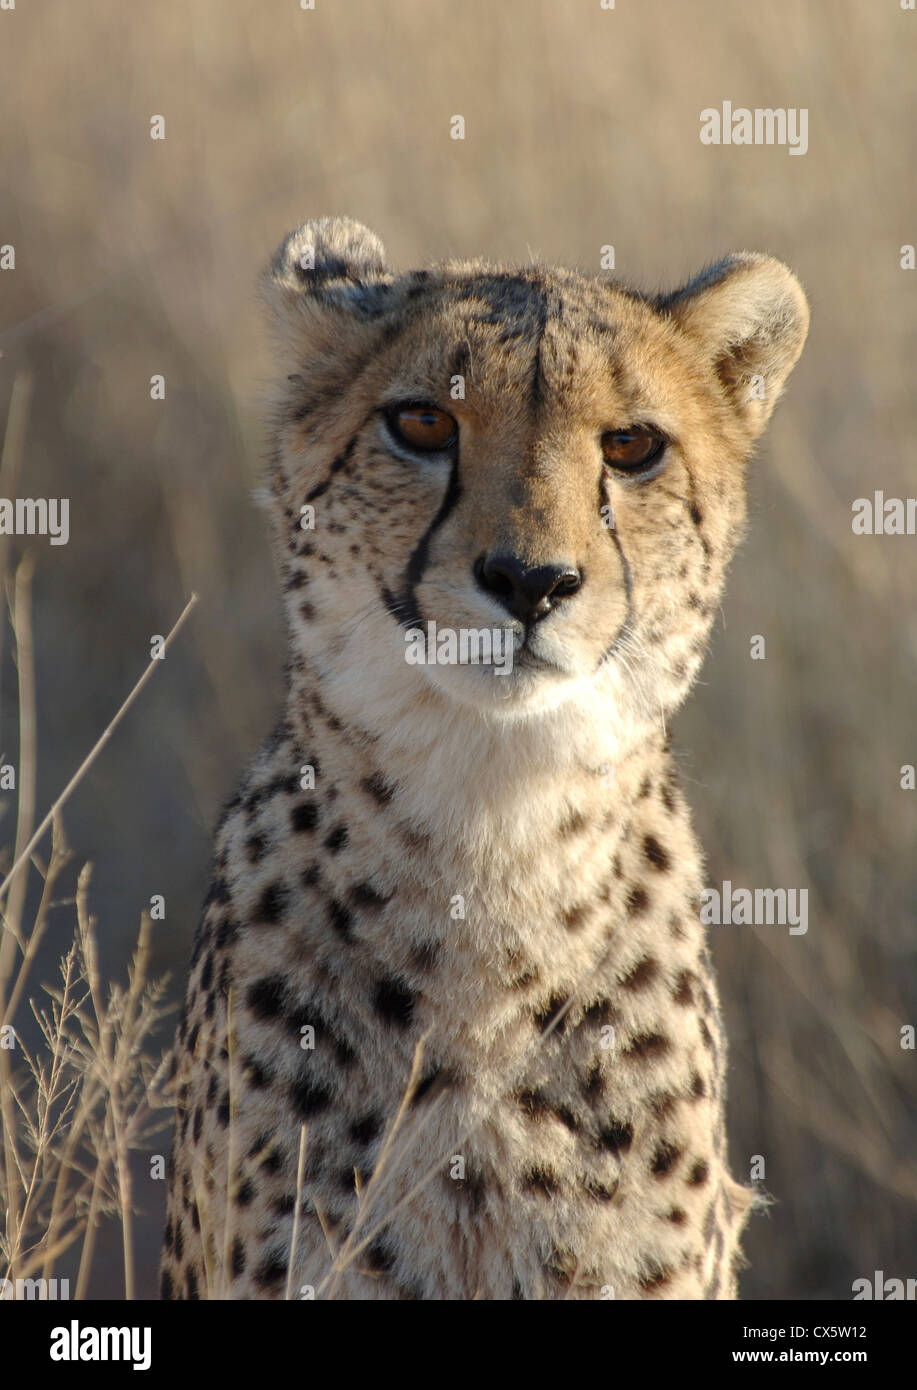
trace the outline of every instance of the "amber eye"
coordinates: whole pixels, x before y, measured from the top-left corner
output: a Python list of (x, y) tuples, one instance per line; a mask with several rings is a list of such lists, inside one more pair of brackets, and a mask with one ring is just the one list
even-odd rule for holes
[(624, 429), (606, 432), (601, 441), (604, 461), (607, 466), (620, 471), (638, 473), (646, 471), (659, 459), (665, 448), (667, 440), (661, 432), (651, 427), (633, 426)]
[(385, 416), (388, 427), (395, 439), (406, 447), (417, 452), (441, 452), (453, 444), (457, 431), (457, 423), (453, 417), (433, 406), (422, 404), (405, 403), (389, 406)]

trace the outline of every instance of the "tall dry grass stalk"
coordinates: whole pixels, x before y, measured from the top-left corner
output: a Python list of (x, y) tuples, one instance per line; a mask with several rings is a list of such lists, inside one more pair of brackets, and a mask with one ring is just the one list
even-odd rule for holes
[[(65, 838), (61, 810), (151, 676), (156, 662), (148, 667), (82, 764), (35, 829), (37, 745), (31, 606), (32, 559), (27, 555), (11, 577), (7, 543), (0, 558), (0, 576), (6, 590), (18, 677), (19, 749), (15, 841), (0, 859), (5, 872), (0, 889), (0, 1280), (53, 1280), (62, 1257), (74, 1247), (80, 1248), (74, 1297), (86, 1297), (100, 1221), (116, 1218), (122, 1236), (124, 1296), (132, 1299), (136, 1288), (131, 1158), (166, 1122), (161, 1088), (168, 1059), (153, 1060), (150, 1037), (167, 1011), (162, 1004), (165, 982), (148, 980), (152, 923), (144, 912), (126, 986), (104, 983), (89, 895), (92, 865), (82, 866), (74, 895), (60, 897), (62, 877), (73, 857)], [(54, 910), (75, 909), (73, 940), (60, 962), (58, 984), (42, 988), (43, 999), (26, 993), (31, 973)], [(18, 476), (28, 398), (28, 383), (18, 386), (4, 447), (0, 484)], [(193, 596), (166, 641), (169, 646), (196, 601)], [(36, 873), (41, 885), (35, 910), (27, 912)], [(37, 848), (49, 829), (52, 841), (46, 862)], [(24, 1033), (37, 1030), (36, 1039), (29, 1047)]]

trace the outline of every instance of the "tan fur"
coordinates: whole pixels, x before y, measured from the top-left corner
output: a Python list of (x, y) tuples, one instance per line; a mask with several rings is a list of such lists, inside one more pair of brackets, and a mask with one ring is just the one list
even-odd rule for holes
[[(796, 280), (778, 261), (746, 254), (720, 263), (677, 294), (651, 300), (589, 275), (538, 267), (515, 270), (463, 262), (396, 276), (376, 238), (352, 221), (308, 223), (283, 244), (265, 281), (281, 369), (272, 414), (271, 513), (291, 639), (287, 714), (250, 771), (219, 827), (214, 883), (198, 934), (176, 1059), (179, 1106), (163, 1267), (165, 1296), (372, 1298), (729, 1298), (750, 1194), (728, 1174), (723, 1108), (726, 1060), (716, 989), (698, 910), (703, 868), (668, 748), (665, 723), (693, 683), (744, 517), (744, 465), (806, 337), (807, 307)], [(482, 666), (411, 666), (404, 658), (404, 629), (420, 618), (452, 629), (508, 626), (507, 610), (475, 580), (475, 560), (500, 550), (532, 566), (573, 564), (583, 584), (536, 624), (508, 677)], [(459, 444), (452, 459), (406, 458), (385, 432), (379, 409), (396, 400), (432, 401), (458, 421)], [(644, 481), (612, 475), (602, 464), (603, 432), (650, 423), (669, 437), (663, 472)], [(296, 1249), (291, 1253), (302, 1124), (306, 1130)], [(302, 505), (316, 507), (315, 531), (300, 529)], [(316, 767), (315, 791), (301, 787), (304, 766)], [(601, 506), (613, 507), (614, 529), (601, 525)]]

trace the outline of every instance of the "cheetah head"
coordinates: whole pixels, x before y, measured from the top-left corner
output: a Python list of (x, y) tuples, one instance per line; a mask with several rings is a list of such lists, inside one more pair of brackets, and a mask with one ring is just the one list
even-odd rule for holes
[[(744, 529), (744, 465), (802, 348), (808, 327), (807, 300), (790, 270), (770, 257), (745, 253), (729, 256), (674, 293), (648, 297), (592, 275), (541, 267), (509, 269), (478, 262), (447, 263), (399, 275), (390, 269), (378, 238), (352, 220), (309, 222), (284, 240), (264, 279), (282, 370), (272, 404), (271, 507), (295, 658), (370, 704), (375, 692), (410, 691), (499, 717), (528, 715), (574, 702), (652, 719), (679, 704), (700, 666), (728, 561)], [(489, 661), (475, 661), (475, 641), (449, 658), (412, 665), (408, 649), (434, 623), (436, 633), (497, 633)]]

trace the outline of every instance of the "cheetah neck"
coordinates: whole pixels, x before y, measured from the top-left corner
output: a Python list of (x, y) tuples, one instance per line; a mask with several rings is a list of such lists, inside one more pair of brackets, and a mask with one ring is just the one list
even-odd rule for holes
[[(614, 867), (620, 847), (634, 831), (649, 780), (663, 784), (670, 760), (660, 727), (614, 718), (614, 709), (595, 692), (530, 718), (496, 722), (421, 687), (405, 695), (377, 683), (371, 700), (368, 677), (362, 689), (312, 672), (291, 686), (287, 717), (307, 760), (319, 766), (317, 788), (332, 796), (347, 829), (349, 865), (389, 896), (401, 895), (406, 885), (431, 920), (441, 917), (446, 950), (459, 941), (478, 954), (482, 966), (491, 970), (495, 952), (531, 954), (538, 937), (561, 920), (573, 931), (603, 911), (623, 914), (628, 885)], [(397, 949), (392, 938), (416, 939), (416, 911), (405, 919), (392, 913), (386, 924), (386, 951)], [(464, 932), (450, 935), (451, 913), (466, 911)]]

